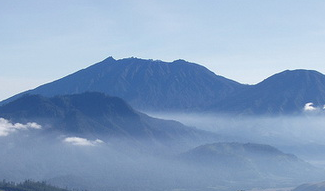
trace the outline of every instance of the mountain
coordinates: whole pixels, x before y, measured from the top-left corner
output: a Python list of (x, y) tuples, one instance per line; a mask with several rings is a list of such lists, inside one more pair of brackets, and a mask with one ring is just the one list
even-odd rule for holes
[(212, 107), (214, 111), (229, 113), (252, 114), (297, 114), (303, 111), (305, 104), (312, 103), (321, 109), (325, 103), (325, 75), (313, 70), (286, 70), (286, 71), (276, 74), (255, 85), (251, 86), (240, 91), (235, 94), (228, 97)]
[(219, 76), (202, 66), (182, 60), (178, 60), (171, 62), (165, 62), (157, 60), (147, 60), (136, 58), (129, 58), (117, 60), (110, 57), (101, 62), (55, 81), (17, 95), (1, 102), (2, 105), (18, 98), (26, 94), (37, 94), (49, 97), (58, 95), (75, 94), (86, 92), (100, 92), (110, 95), (119, 97), (125, 100), (133, 107), (140, 110), (158, 112), (156, 111), (205, 112), (212, 112), (233, 114), (260, 115), (298, 114), (302, 112), (306, 103), (312, 103), (321, 109), (325, 103), (325, 76), (317, 71), (307, 70), (287, 70), (274, 75), (255, 85), (244, 85), (223, 77)]
[(316, 168), (293, 155), (284, 153), (273, 147), (268, 145), (249, 143), (215, 143), (199, 146), (184, 153), (180, 156), (181, 160), (191, 165), (200, 165), (202, 169), (208, 169), (211, 171), (215, 171), (224, 172), (224, 177), (229, 176), (229, 180), (233, 179), (236, 180), (248, 179), (257, 180), (277, 180), (281, 179), (288, 183), (305, 180), (314, 180), (325, 176), (325, 172)]
[(120, 98), (108, 96), (102, 93), (93, 93), (87, 92), (81, 94), (65, 95), (49, 98), (38, 95), (25, 95), (14, 101), (0, 107), (0, 117), (15, 122), (25, 123), (32, 122), (36, 122), (42, 125), (45, 130), (49, 131), (62, 132), (69, 135), (78, 136), (76, 135), (88, 136), (92, 135), (95, 137), (125, 138), (129, 140), (170, 141), (180, 141), (190, 138), (195, 139), (205, 133), (186, 126), (178, 122), (166, 120), (156, 119), (148, 116), (135, 110)]
[(315, 183), (305, 184), (301, 185), (291, 191), (325, 191), (325, 182), (320, 182), (322, 183)]
[(138, 109), (155, 111), (160, 110), (189, 110), (193, 111), (202, 109), (209, 106), (219, 100), (223, 99), (233, 92), (237, 91), (245, 86), (233, 81), (217, 75), (210, 71), (206, 68), (197, 64), (187, 62), (183, 60), (177, 60), (170, 63), (168, 62), (131, 58), (116, 60), (110, 57), (103, 61), (58, 80), (41, 86), (35, 89), (20, 94), (2, 103), (7, 103), (24, 94), (38, 94), (49, 97), (58, 95), (75, 94), (81, 93), (89, 91), (94, 92), (102, 92), (108, 95), (116, 96), (125, 100), (134, 107)]

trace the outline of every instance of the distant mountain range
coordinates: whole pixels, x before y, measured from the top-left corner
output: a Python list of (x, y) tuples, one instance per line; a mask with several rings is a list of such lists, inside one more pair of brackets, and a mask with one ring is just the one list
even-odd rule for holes
[(244, 114), (297, 114), (302, 112), (304, 107), (308, 103), (312, 103), (316, 106), (322, 108), (325, 103), (325, 76), (319, 72), (308, 70), (301, 70), (285, 71), (274, 75), (255, 85), (244, 85), (229, 79), (219, 76), (202, 66), (182, 60), (177, 60), (173, 62), (166, 62), (154, 60), (147, 60), (135, 58), (129, 58), (117, 60), (110, 57), (103, 61), (53, 82), (49, 83), (28, 91), (19, 94), (1, 102), (2, 105), (20, 97), (25, 94), (37, 94), (49, 97), (58, 95), (75, 94), (90, 91), (102, 92), (108, 95), (120, 97), (137, 109), (145, 111), (176, 111), (199, 112), (212, 112)]
[(181, 142), (190, 139), (194, 141), (200, 138), (204, 139), (205, 132), (184, 125), (176, 121), (157, 119), (148, 116), (135, 110), (120, 98), (107, 96), (102, 93), (87, 93), (58, 96), (49, 98), (38, 95), (26, 95), (0, 107), (0, 117), (18, 123), (36, 122), (42, 125), (44, 130), (55, 132), (62, 132), (69, 135), (78, 136), (89, 136), (105, 138), (115, 138), (129, 140), (160, 142), (166, 142), (170, 144), (174, 141)]
[(299, 180), (307, 181), (307, 179), (314, 180), (325, 176), (325, 172), (314, 167), (308, 163), (291, 154), (286, 154), (275, 148), (269, 145), (250, 143), (225, 143), (216, 143), (203, 145), (190, 150), (184, 153), (180, 156), (181, 160), (186, 162), (191, 165), (200, 165), (202, 169), (208, 169), (211, 171), (216, 171), (223, 172), (225, 177), (229, 175), (229, 180), (232, 178), (236, 180), (240, 180), (244, 177), (251, 179), (269, 179), (267, 180), (281, 178), (286, 179), (287, 183), (292, 182), (299, 182)]
[(301, 185), (291, 191), (325, 191), (325, 182), (321, 182), (319, 183), (313, 183), (305, 184)]
[[(190, 150), (182, 154), (171, 157), (166, 160), (155, 161), (154, 166), (150, 166), (150, 162), (145, 164), (146, 169), (143, 173), (145, 175), (145, 186), (141, 188), (137, 185), (144, 180), (138, 179), (143, 175), (132, 176), (132, 172), (127, 173), (123, 172), (123, 186), (114, 187), (116, 178), (105, 179), (108, 175), (104, 174), (105, 183), (110, 182), (108, 185), (114, 190), (122, 189), (123, 190), (175, 190), (181, 188), (185, 191), (191, 191), (195, 190), (206, 191), (216, 190), (221, 191), (248, 190), (259, 190), (255, 188), (287, 187), (300, 184), (305, 181), (320, 180), (325, 176), (325, 172), (314, 167), (293, 155), (284, 153), (273, 147), (268, 145), (248, 143), (235, 143), (223, 142), (203, 145)], [(89, 185), (97, 186), (92, 177), (84, 179), (79, 173), (77, 176), (58, 176), (48, 181), (51, 183), (63, 187), (72, 187), (76, 188), (81, 187), (89, 189)], [(136, 185), (126, 186), (136, 179)], [(147, 165), (154, 170), (148, 172)], [(112, 174), (113, 177), (118, 175)], [(127, 169), (131, 168), (128, 165)], [(126, 178), (129, 176), (133, 178)]]

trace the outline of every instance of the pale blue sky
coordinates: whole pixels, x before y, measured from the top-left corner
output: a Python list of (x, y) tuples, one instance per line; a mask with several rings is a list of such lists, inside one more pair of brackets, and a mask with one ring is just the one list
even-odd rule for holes
[(180, 58), (203, 65), (217, 74), (244, 83), (254, 84), (273, 74), (286, 69), (295, 69), (299, 68), (312, 69), (325, 73), (325, 1), (319, 0), (167, 0), (0, 0), (0, 83), (2, 87), (0, 93), (0, 101), (17, 93), (57, 79), (102, 60), (111, 55), (117, 59), (132, 56), (142, 58), (159, 59), (165, 61), (172, 61)]

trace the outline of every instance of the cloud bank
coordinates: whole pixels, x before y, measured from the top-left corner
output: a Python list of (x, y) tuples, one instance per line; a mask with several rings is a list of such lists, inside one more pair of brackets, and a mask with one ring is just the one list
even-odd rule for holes
[(37, 129), (41, 129), (42, 128), (41, 125), (38, 124), (34, 122), (30, 122), (26, 124), (16, 123), (11, 123), (7, 120), (3, 118), (0, 118), (0, 136), (7, 136), (11, 133), (13, 133), (19, 130)]
[(101, 140), (97, 139), (93, 141), (83, 138), (77, 137), (68, 137), (64, 139), (63, 142), (78, 146), (93, 146), (103, 143), (105, 143)]

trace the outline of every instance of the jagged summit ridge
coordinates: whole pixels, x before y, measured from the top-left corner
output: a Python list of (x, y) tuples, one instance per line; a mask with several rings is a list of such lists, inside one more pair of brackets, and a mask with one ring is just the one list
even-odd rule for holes
[(213, 112), (231, 114), (261, 115), (298, 114), (304, 112), (304, 105), (312, 103), (319, 108), (325, 106), (325, 76), (317, 71), (300, 69), (296, 70), (287, 70), (271, 76), (256, 85), (244, 85), (216, 74), (203, 66), (180, 59), (172, 62), (166, 62), (158, 60), (149, 60), (131, 57), (117, 60), (112, 57), (108, 57), (107, 59), (55, 81), (17, 95), (0, 103), (2, 104), (7, 103), (25, 94), (38, 94), (49, 97), (58, 95), (75, 94), (81, 93), (89, 91), (94, 92), (101, 92), (110, 95), (120, 97), (129, 103), (133, 107), (145, 111), (154, 111), (207, 112)]
[(204, 108), (218, 100), (222, 99), (243, 86), (236, 82), (217, 75), (210, 71), (206, 68), (197, 64), (191, 63), (181, 60), (170, 62), (147, 60), (135, 58), (131, 58), (116, 60), (111, 57), (103, 61), (53, 82), (41, 86), (27, 92), (21, 93), (40, 94), (46, 96), (51, 96), (80, 93), (88, 91), (102, 92), (114, 96), (120, 97), (136, 108), (147, 110), (198, 110)]

